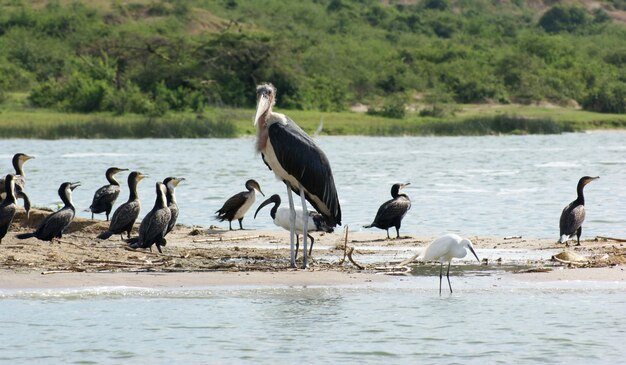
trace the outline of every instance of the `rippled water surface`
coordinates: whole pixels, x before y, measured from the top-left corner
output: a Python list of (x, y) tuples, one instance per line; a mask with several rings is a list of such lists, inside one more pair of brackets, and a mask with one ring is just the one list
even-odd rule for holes
[(588, 289), (519, 286), (514, 284), (510, 289), (490, 288), (491, 282), (480, 283), (480, 278), (473, 277), (481, 288), (474, 289), (459, 278), (454, 279), (459, 292), (439, 297), (432, 289), (396, 288), (294, 288), (184, 291), (118, 290), (93, 292), (82, 290), (74, 291), (0, 294), (0, 362), (13, 364), (26, 363), (239, 363), (243, 362), (269, 364), (296, 363), (356, 363), (429, 364), (452, 363), (475, 364), (510, 363), (621, 363), (625, 355), (623, 318), (626, 311), (626, 296), (623, 287)]
[[(371, 221), (381, 203), (388, 199), (391, 185), (396, 182), (412, 182), (406, 192), (414, 203), (403, 224), (403, 231), (410, 234), (433, 235), (453, 231), (468, 235), (520, 235), (542, 238), (558, 238), (558, 219), (563, 207), (576, 197), (576, 183), (582, 175), (602, 176), (586, 188), (587, 218), (582, 237), (598, 235), (623, 235), (626, 224), (626, 132), (602, 132), (538, 136), (458, 137), (320, 137), (316, 140), (326, 153), (331, 163), (343, 212), (343, 222), (354, 230)], [(25, 152), (38, 157), (26, 164), (29, 193), (35, 205), (52, 206), (59, 201), (56, 191), (61, 182), (80, 180), (84, 185), (75, 191), (74, 201), (81, 210), (88, 208), (95, 189), (105, 184), (104, 171), (113, 165), (141, 171), (151, 176), (140, 183), (140, 195), (144, 202), (142, 215), (148, 212), (154, 201), (154, 182), (169, 175), (186, 177), (188, 181), (182, 184), (177, 191), (181, 213), (179, 222), (206, 226), (217, 223), (212, 217), (228, 197), (242, 190), (246, 179), (253, 178), (259, 181), (266, 196), (278, 192), (286, 202), (285, 186), (276, 180), (254, 151), (252, 138), (233, 139), (157, 140), (0, 140), (0, 171), (11, 171), (10, 158), (14, 152)], [(246, 228), (274, 228), (267, 213), (254, 221), (249, 216), (243, 221)], [(127, 199), (128, 190), (125, 185), (117, 204)], [(80, 211), (80, 216), (88, 217), (89, 213)]]

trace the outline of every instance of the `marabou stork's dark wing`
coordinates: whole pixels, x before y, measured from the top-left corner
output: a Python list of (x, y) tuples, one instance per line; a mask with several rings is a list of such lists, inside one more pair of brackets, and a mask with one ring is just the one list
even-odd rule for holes
[[(285, 171), (299, 181), (306, 191), (306, 200), (320, 213), (324, 216), (330, 226), (341, 225), (341, 210), (329, 161), (324, 153), (304, 131), (288, 118), (286, 124), (278, 122), (271, 124), (268, 128), (268, 135), (277, 159)], [(299, 194), (298, 186), (292, 186), (293, 191)]]
[(561, 236), (565, 234), (570, 235), (574, 235), (581, 226), (585, 218), (585, 210), (584, 205), (578, 204), (576, 202), (572, 202), (567, 206), (563, 209), (560, 219), (560, 234)]
[(407, 212), (411, 206), (410, 199), (401, 197), (396, 199), (392, 199), (384, 203), (380, 206), (378, 211), (374, 220), (374, 225), (381, 227), (391, 227), (398, 218), (402, 218)]
[(246, 203), (249, 191), (244, 191), (246, 192), (241, 192), (234, 195), (228, 199), (220, 209), (216, 211), (217, 215), (217, 219), (221, 221), (228, 220), (233, 220), (235, 214), (240, 207)]

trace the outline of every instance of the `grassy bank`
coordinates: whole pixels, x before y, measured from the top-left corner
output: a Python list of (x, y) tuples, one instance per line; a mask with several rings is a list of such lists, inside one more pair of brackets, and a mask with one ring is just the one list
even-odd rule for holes
[[(282, 110), (308, 132), (312, 134), (323, 120), (323, 135), (357, 135), (380, 136), (415, 135), (482, 135), (505, 134), (549, 134), (597, 129), (626, 129), (626, 115), (592, 113), (573, 109), (551, 107), (470, 105), (459, 107), (454, 116), (440, 118), (420, 117), (416, 114), (410, 114), (402, 120), (351, 112), (326, 113), (309, 111)], [(72, 138), (203, 138), (208, 137), (227, 138), (254, 134), (252, 119), (253, 109), (211, 109), (202, 114), (184, 113), (170, 113), (162, 117), (149, 117), (137, 115), (127, 115), (119, 116), (108, 113), (93, 113), (89, 114), (65, 113), (42, 109), (1, 109), (0, 114), (0, 137), (5, 138), (34, 138), (49, 139)]]

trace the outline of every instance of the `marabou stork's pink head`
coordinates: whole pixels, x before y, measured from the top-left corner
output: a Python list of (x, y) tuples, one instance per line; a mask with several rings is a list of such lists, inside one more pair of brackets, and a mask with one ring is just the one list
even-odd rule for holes
[(254, 120), (254, 126), (256, 127), (259, 122), (262, 122), (262, 127), (264, 127), (263, 123), (268, 116), (271, 112), (272, 107), (275, 103), (276, 89), (271, 83), (265, 83), (257, 86), (257, 105), (256, 114)]

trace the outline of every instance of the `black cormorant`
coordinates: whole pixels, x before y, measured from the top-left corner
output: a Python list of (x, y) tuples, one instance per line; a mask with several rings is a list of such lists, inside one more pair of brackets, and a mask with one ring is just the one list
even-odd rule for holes
[(75, 208), (72, 202), (71, 192), (81, 184), (78, 182), (74, 183), (66, 182), (59, 187), (58, 193), (64, 203), (64, 207), (48, 216), (40, 223), (35, 232), (31, 233), (19, 234), (15, 237), (19, 239), (24, 239), (34, 237), (46, 241), (53, 241), (54, 238), (61, 238), (64, 231), (69, 225), (75, 216)]
[(585, 206), (584, 208), (585, 201), (583, 193), (584, 186), (592, 181), (598, 179), (599, 177), (584, 176), (579, 181), (577, 185), (577, 198), (563, 209), (560, 219), (560, 236), (559, 243), (566, 243), (575, 234), (577, 237), (577, 245), (580, 245), (580, 238), (582, 231), (582, 224), (585, 218)]
[[(254, 218), (255, 218), (260, 210), (268, 204), (275, 203), (270, 212), (270, 216), (271, 216), (275, 225), (289, 231), (290, 229), (290, 209), (287, 207), (280, 207), (281, 199), (279, 195), (275, 194), (260, 204), (255, 213)], [(309, 228), (307, 234), (311, 242), (309, 250), (309, 255), (311, 255), (314, 239), (308, 232), (315, 231), (326, 232), (330, 233), (334, 231), (334, 227), (328, 225), (322, 215), (314, 211), (308, 211), (308, 226)], [(300, 208), (295, 208), (296, 216), (296, 223), (295, 227), (296, 235), (296, 251), (295, 256), (297, 257), (299, 242), (299, 236), (303, 233), (302, 229), (304, 216), (304, 211)]]
[[(257, 86), (257, 106), (254, 122), (257, 131), (256, 150), (261, 153), (263, 161), (274, 173), (277, 178), (285, 183), (288, 191), (289, 207), (291, 211), (290, 224), (290, 265), (295, 268), (295, 214), (291, 191), (300, 195), (303, 211), (307, 211), (306, 200), (324, 217), (329, 226), (341, 225), (341, 209), (330, 164), (325, 154), (305, 132), (294, 122), (283, 114), (273, 112), (272, 108), (276, 100), (276, 88), (268, 82)], [(303, 220), (303, 239), (304, 253), (303, 266), (307, 268), (307, 240), (308, 220)]]
[(377, 213), (373, 222), (369, 225), (364, 226), (364, 228), (369, 228), (374, 227), (387, 230), (387, 238), (391, 238), (389, 236), (388, 228), (395, 227), (397, 232), (397, 238), (400, 238), (399, 231), (401, 226), (401, 222), (407, 212), (411, 206), (411, 202), (409, 198), (406, 194), (400, 194), (399, 191), (410, 183), (403, 184), (397, 183), (391, 187), (391, 193), (392, 199), (382, 204)]
[(119, 206), (114, 212), (108, 229), (99, 235), (98, 238), (103, 239), (108, 239), (111, 235), (116, 234), (122, 235), (125, 231), (127, 233), (127, 237), (130, 238), (130, 234), (137, 218), (140, 212), (141, 206), (137, 190), (137, 185), (145, 176), (139, 172), (133, 171), (128, 175), (129, 197), (128, 201)]
[(168, 208), (170, 209), (171, 214), (171, 218), (166, 231), (166, 235), (174, 228), (176, 224), (179, 211), (175, 195), (175, 189), (179, 184), (181, 182), (185, 180), (185, 178), (167, 177), (163, 182), (167, 189), (166, 196)]
[(4, 180), (4, 188), (6, 192), (6, 196), (4, 200), (0, 204), (0, 243), (8, 231), (15, 215), (16, 211), (15, 184), (14, 179), (14, 175), (8, 173)]
[(239, 221), (240, 229), (243, 229), (242, 225), (242, 221), (245, 214), (254, 203), (256, 196), (255, 189), (264, 196), (257, 181), (251, 179), (251, 180), (246, 181), (245, 186), (248, 191), (241, 192), (228, 199), (220, 209), (216, 211), (217, 215), (216, 218), (221, 221), (228, 220), (229, 222), (229, 230), (232, 230), (231, 222), (235, 219)]
[[(15, 199), (22, 199), (24, 203), (24, 207), (28, 218), (31, 205), (30, 199), (24, 191), (25, 185), (25, 174), (23, 168), (24, 163), (29, 160), (35, 158), (34, 156), (30, 156), (23, 153), (18, 153), (13, 156), (12, 160), (12, 164), (15, 170), (15, 175), (14, 179), (15, 185)], [(5, 189), (4, 179), (0, 179), (0, 196), (4, 196), (6, 194)]]
[(92, 214), (92, 219), (94, 218), (94, 214), (102, 213), (106, 213), (106, 220), (109, 221), (109, 216), (113, 206), (120, 193), (120, 183), (115, 179), (114, 175), (123, 171), (128, 171), (128, 169), (123, 169), (115, 167), (111, 167), (106, 170), (105, 176), (109, 184), (101, 187), (95, 192), (91, 205), (89, 208)]
[(139, 236), (137, 242), (131, 244), (130, 247), (135, 248), (151, 248), (152, 245), (156, 245), (158, 251), (162, 254), (161, 245), (167, 230), (171, 217), (171, 212), (167, 205), (166, 192), (166, 186), (161, 182), (156, 182), (156, 200), (153, 208), (143, 219), (140, 225), (139, 232)]

